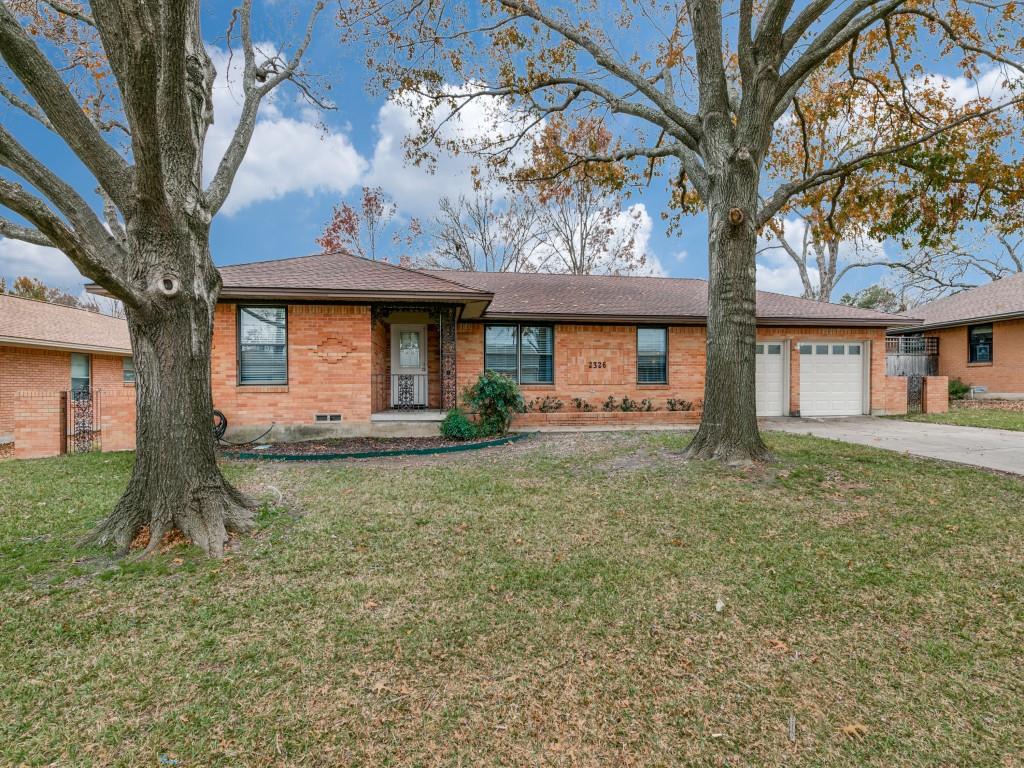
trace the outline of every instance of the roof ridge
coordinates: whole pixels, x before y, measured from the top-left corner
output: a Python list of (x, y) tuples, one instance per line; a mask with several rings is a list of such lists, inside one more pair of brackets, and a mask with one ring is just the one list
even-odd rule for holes
[(439, 272), (452, 273), (499, 275), (524, 276), (564, 277), (587, 278), (624, 279), (650, 279), (697, 282), (706, 283), (707, 279), (692, 277), (676, 277), (669, 275), (627, 275), (593, 274), (580, 275), (575, 273), (557, 272), (545, 272), (541, 271), (533, 272), (474, 270), (442, 269), (422, 269), (418, 271), (430, 274)]
[(756, 289), (757, 293), (761, 293), (770, 295), (782, 297), (788, 300), (795, 299), (804, 302), (808, 302), (821, 305), (842, 307), (859, 312), (881, 314), (893, 317), (901, 317), (912, 318), (911, 315), (904, 313), (892, 313), (881, 310), (864, 308), (832, 301), (822, 302), (816, 299), (777, 292), (760, 289)]
[(993, 279), (986, 283), (963, 289), (955, 293), (939, 297), (928, 302), (919, 305), (914, 309), (920, 309), (929, 307), (956, 299), (978, 290), (991, 288), (1000, 283), (1024, 278), (1024, 272), (1018, 272)]
[(376, 264), (383, 264), (389, 267), (424, 276), (454, 285), (467, 290), (477, 291), (479, 289), (450, 280), (446, 278), (438, 277), (432, 274), (428, 270), (410, 267), (385, 261), (379, 261), (355, 254), (346, 253), (346, 255)]
[(50, 301), (8, 293), (0, 293), (0, 297), (20, 300), (32, 302), (62, 309), (72, 310), (86, 312), (93, 316), (100, 317), (122, 322), (127, 322), (125, 318), (121, 318), (101, 312), (78, 306), (71, 306)]

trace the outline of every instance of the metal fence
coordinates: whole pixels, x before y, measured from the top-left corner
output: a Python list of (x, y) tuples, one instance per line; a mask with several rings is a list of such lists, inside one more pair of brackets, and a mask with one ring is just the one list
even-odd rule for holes
[(62, 442), (62, 453), (81, 453), (99, 449), (101, 397), (99, 393), (89, 390), (65, 391), (61, 398), (64, 415), (65, 433)]

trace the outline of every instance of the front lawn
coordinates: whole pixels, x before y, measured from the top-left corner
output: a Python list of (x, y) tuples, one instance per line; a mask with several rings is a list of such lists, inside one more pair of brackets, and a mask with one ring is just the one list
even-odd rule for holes
[(223, 561), (209, 561), (180, 546), (141, 563), (72, 545), (113, 503), (129, 472), (130, 455), (97, 455), (0, 464), (0, 765), (315, 766), (1019, 765), (1024, 733), (1024, 481), (863, 447), (775, 433), (767, 435), (781, 462), (768, 470), (731, 470), (677, 460), (687, 435), (614, 433), (535, 437), (511, 446), (458, 455), (312, 465), (227, 464), (231, 477), (251, 491), (288, 504), (263, 510), (259, 530)]
[(908, 420), (952, 425), (1024, 431), (1024, 411), (998, 408), (973, 407), (967, 408), (958, 406), (952, 402), (951, 409), (946, 413), (924, 413), (910, 414), (904, 417)]

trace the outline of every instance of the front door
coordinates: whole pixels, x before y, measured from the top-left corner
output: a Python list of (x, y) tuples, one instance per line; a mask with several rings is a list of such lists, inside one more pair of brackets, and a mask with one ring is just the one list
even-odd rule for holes
[(392, 325), (391, 330), (392, 357), (391, 366), (391, 405), (395, 408), (424, 408), (427, 403), (427, 340), (426, 327), (422, 325)]

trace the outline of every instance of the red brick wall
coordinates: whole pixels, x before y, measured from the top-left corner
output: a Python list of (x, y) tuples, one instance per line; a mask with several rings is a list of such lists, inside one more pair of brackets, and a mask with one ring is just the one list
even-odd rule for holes
[(942, 376), (931, 376), (923, 378), (922, 411), (926, 413), (946, 413), (949, 409), (948, 385), (949, 377)]
[[(44, 391), (67, 391), (70, 387), (71, 351), (4, 346), (0, 346), (0, 435), (10, 434), (14, 432), (17, 394), (20, 390)], [(123, 386), (122, 356), (91, 354), (92, 389), (117, 388)]]
[(899, 376), (886, 376), (881, 390), (881, 396), (882, 404), (879, 410), (888, 415), (906, 414), (908, 409), (907, 386), (907, 377)]
[(938, 374), (952, 379), (956, 378), (971, 386), (985, 386), (989, 393), (1024, 393), (1024, 319), (993, 322), (993, 363), (968, 363), (967, 326), (924, 332), (928, 336), (939, 337), (939, 351)]
[[(553, 385), (528, 385), (521, 387), (526, 401), (549, 394), (561, 398), (569, 409), (571, 397), (584, 398), (597, 408), (610, 395), (620, 400), (624, 395), (637, 400), (648, 398), (658, 407), (664, 409), (667, 398), (679, 398), (693, 401), (703, 399), (706, 338), (705, 327), (686, 326), (669, 328), (668, 365), (668, 383), (664, 385), (637, 385), (636, 380), (636, 326), (616, 325), (579, 325), (557, 324), (555, 328), (555, 373)], [(790, 384), (791, 412), (799, 412), (799, 343), (811, 340), (832, 339), (859, 340), (871, 342), (871, 410), (888, 412), (888, 403), (886, 391), (884, 328), (825, 328), (764, 326), (757, 329), (758, 340), (789, 340), (791, 353)], [(457, 330), (457, 366), (460, 391), (475, 380), (482, 371), (484, 363), (483, 323), (460, 323)], [(605, 368), (589, 368), (590, 361), (605, 362)]]
[(133, 386), (124, 386), (119, 388), (112, 388), (99, 391), (100, 413), (100, 443), (102, 451), (122, 451), (135, 449), (136, 410), (135, 390)]
[(288, 305), (288, 384), (278, 386), (244, 386), (237, 383), (237, 312), (235, 304), (219, 304), (215, 313), (211, 372), (214, 406), (226, 414), (230, 426), (269, 426), (272, 421), (280, 425), (314, 425), (316, 413), (341, 413), (343, 422), (367, 422), (371, 412), (371, 369), (374, 345), (371, 332), (370, 307), (364, 306), (330, 305)]
[(19, 390), (14, 397), (14, 407), (13, 428), (15, 443), (15, 459), (29, 459), (60, 455), (64, 428), (61, 390)]

